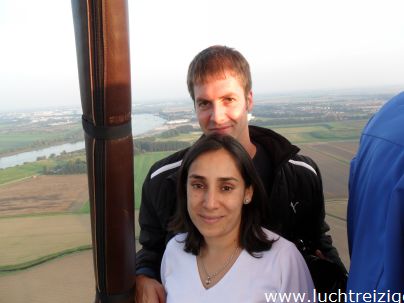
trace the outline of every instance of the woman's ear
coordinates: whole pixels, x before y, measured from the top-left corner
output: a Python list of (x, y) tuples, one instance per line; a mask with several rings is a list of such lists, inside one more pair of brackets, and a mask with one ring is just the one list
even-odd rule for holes
[(253, 195), (253, 191), (254, 191), (252, 186), (251, 185), (245, 189), (244, 198), (244, 204), (249, 204), (252, 200)]

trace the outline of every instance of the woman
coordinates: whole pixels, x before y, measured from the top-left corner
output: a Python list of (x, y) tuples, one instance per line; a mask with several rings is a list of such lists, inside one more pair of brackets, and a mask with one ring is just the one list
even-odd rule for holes
[(270, 302), (279, 294), (301, 293), (305, 298), (299, 302), (312, 300), (313, 282), (303, 258), (292, 243), (272, 232), (261, 227), (262, 218), (266, 215), (264, 205), (266, 198), (261, 183), (248, 154), (236, 140), (229, 136), (210, 135), (202, 138), (188, 151), (180, 169), (178, 183), (178, 208), (171, 226), (175, 232), (182, 232), (169, 241), (163, 257), (161, 272), (162, 281), (167, 293), (167, 302), (266, 302)]

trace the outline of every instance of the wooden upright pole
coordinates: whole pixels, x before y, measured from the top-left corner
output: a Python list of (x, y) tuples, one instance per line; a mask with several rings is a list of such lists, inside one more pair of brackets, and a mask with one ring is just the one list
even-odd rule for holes
[(128, 6), (126, 0), (72, 0), (72, 5), (75, 33), (82, 108), (88, 172), (94, 267), (96, 280), (96, 303), (114, 302), (119, 303), (134, 302), (133, 279), (135, 268), (134, 202), (133, 149), (133, 141), (131, 131), (131, 93), (128, 18)]

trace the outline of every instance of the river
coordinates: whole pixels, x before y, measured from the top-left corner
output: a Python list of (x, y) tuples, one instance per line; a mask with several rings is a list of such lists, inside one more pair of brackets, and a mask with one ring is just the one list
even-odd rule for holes
[[(44, 156), (48, 157), (52, 154), (59, 155), (64, 151), (66, 152), (70, 152), (82, 149), (85, 147), (84, 141), (73, 143), (67, 143), (53, 146), (37, 150), (26, 152), (19, 153), (11, 156), (0, 157), (0, 169), (11, 167), (22, 164), (26, 162), (32, 162), (36, 161), (38, 157), (42, 157)], [(166, 121), (158, 116), (150, 114), (138, 114), (132, 116), (132, 122), (134, 126), (132, 128), (132, 132), (134, 136), (142, 134), (154, 129), (163, 125)]]

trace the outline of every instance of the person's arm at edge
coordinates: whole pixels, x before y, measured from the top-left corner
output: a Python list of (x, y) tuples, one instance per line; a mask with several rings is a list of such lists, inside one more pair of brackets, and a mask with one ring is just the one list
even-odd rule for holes
[(318, 207), (317, 208), (318, 212), (317, 215), (316, 230), (318, 230), (317, 236), (317, 240), (315, 244), (317, 246), (316, 255), (321, 258), (325, 258), (336, 263), (342, 268), (346, 274), (347, 270), (341, 260), (337, 250), (333, 245), (332, 237), (326, 233), (330, 231), (329, 225), (325, 222), (325, 205), (323, 189), (321, 173), (316, 163), (309, 157), (300, 155), (306, 163), (310, 164), (316, 171), (315, 185), (312, 191), (314, 196), (315, 203)]
[[(162, 255), (165, 247), (161, 248), (161, 245), (164, 245), (164, 238), (160, 236), (165, 234), (165, 230), (162, 231), (158, 218), (150, 197), (150, 175), (151, 169), (146, 177), (145, 181), (142, 188), (142, 201), (139, 214), (139, 224), (141, 228), (139, 241), (142, 245), (142, 249), (137, 252), (136, 257), (136, 293), (135, 295), (137, 303), (158, 303), (165, 302), (165, 292), (163, 287), (160, 283), (160, 266)], [(161, 241), (160, 245), (157, 244)]]

